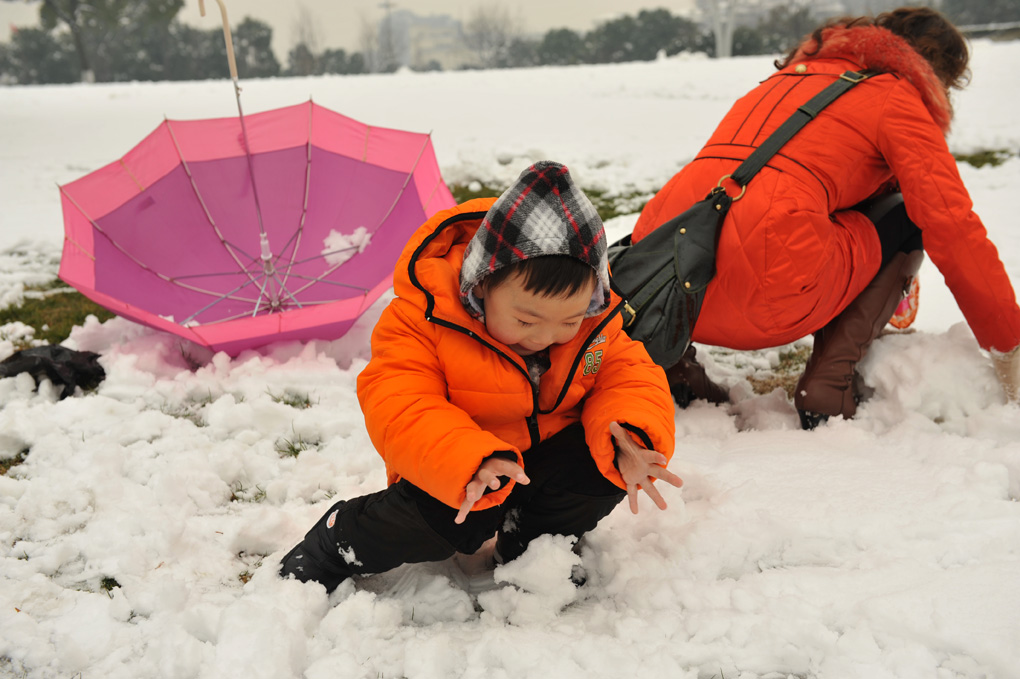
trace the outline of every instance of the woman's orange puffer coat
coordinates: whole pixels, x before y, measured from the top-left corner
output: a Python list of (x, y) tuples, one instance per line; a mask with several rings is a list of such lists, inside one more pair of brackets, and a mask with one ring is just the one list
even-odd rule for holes
[[(465, 489), (483, 460), (496, 451), (511, 451), (523, 466), (522, 452), (573, 423), (582, 422), (589, 447), (601, 473), (618, 486), (626, 488), (614, 464), (615, 453), (608, 426), (613, 420), (644, 434), (653, 449), (670, 458), (674, 448), (674, 408), (663, 371), (651, 361), (642, 345), (624, 334), (615, 295), (608, 311), (585, 320), (573, 341), (550, 347), (551, 368), (542, 376), (540, 389), (533, 389), (523, 359), (489, 335), (483, 322), (472, 317), (459, 299), (459, 278), (464, 250), (494, 199), (476, 199), (435, 215), (414, 234), (397, 263), (394, 276), (394, 298), (372, 332), (372, 359), (358, 378), (358, 395), (372, 442), (385, 461), (389, 483), (404, 478), (451, 507), (459, 507), (465, 496)], [(499, 490), (485, 495), (473, 506), (476, 511), (502, 503), (514, 485), (512, 481)]]
[(785, 344), (815, 332), (842, 311), (874, 277), (881, 263), (880, 243), (873, 225), (852, 207), (898, 184), (910, 219), (922, 230), (924, 249), (944, 277), (982, 348), (1005, 352), (1020, 344), (1020, 310), (1007, 274), (973, 207), (944, 138), (952, 114), (946, 95), (928, 63), (902, 39), (884, 28), (864, 27), (826, 29), (820, 52), (806, 57), (804, 47), (789, 66), (768, 78), (734, 105), (700, 153), (647, 204), (633, 231), (636, 240), (701, 199), (802, 105), (846, 70), (880, 71), (835, 101), (795, 136), (749, 184), (745, 195), (732, 206), (719, 237), (716, 278), (710, 283), (693, 340), (742, 350)]

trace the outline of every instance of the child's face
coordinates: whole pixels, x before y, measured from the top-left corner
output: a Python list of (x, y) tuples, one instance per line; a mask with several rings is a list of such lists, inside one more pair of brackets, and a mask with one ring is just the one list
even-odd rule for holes
[(575, 293), (561, 296), (549, 297), (525, 290), (520, 275), (512, 275), (493, 288), (482, 283), (475, 292), (484, 302), (486, 328), (495, 339), (507, 345), (520, 356), (531, 355), (552, 345), (568, 342), (576, 336), (590, 303), (595, 286), (594, 282), (588, 283)]

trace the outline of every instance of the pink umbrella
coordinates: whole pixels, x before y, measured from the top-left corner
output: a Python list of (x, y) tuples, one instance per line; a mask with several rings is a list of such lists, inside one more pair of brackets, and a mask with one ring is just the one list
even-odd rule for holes
[[(394, 264), (411, 233), (433, 213), (456, 204), (441, 177), (429, 135), (368, 126), (310, 102), (245, 117), (238, 98), (239, 117), (188, 121), (166, 121), (119, 160), (61, 187), (65, 234), (59, 277), (116, 314), (232, 355), (272, 341), (339, 338), (390, 285)], [(236, 69), (231, 58), (231, 72), (238, 95)]]

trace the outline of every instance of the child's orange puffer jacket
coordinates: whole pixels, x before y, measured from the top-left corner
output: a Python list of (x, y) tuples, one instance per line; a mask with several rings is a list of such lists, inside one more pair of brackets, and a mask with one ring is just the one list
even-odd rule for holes
[[(372, 360), (358, 377), (358, 395), (372, 441), (385, 461), (390, 484), (403, 477), (451, 507), (459, 507), (465, 496), (465, 488), (484, 459), (496, 451), (512, 451), (523, 466), (522, 452), (577, 421), (584, 425), (588, 445), (601, 472), (619, 487), (625, 487), (614, 463), (615, 452), (608, 424), (615, 420), (645, 434), (648, 446), (670, 458), (674, 448), (674, 408), (663, 371), (650, 360), (643, 346), (623, 333), (618, 300), (614, 295), (609, 312), (585, 319), (576, 337), (569, 343), (550, 347), (551, 366), (541, 379), (541, 388), (534, 390), (522, 358), (487, 334), (484, 323), (470, 316), (459, 299), (459, 274), (465, 248), (494, 199), (477, 199), (436, 214), (413, 235), (394, 269), (395, 298), (383, 313), (372, 335)], [(499, 490), (485, 495), (473, 506), (476, 511), (502, 503), (514, 485), (512, 481)]]

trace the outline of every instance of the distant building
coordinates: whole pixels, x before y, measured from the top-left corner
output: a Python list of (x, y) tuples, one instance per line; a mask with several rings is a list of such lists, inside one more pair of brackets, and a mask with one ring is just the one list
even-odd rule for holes
[[(461, 22), (447, 15), (419, 16), (408, 10), (392, 11), (380, 21), (378, 26), (380, 51), (385, 52), (388, 44), (392, 46), (392, 61), (398, 66), (405, 66), (417, 70), (458, 70), (474, 64), (476, 60), (473, 54), (464, 47)], [(389, 61), (385, 53), (381, 55), (382, 63)]]

